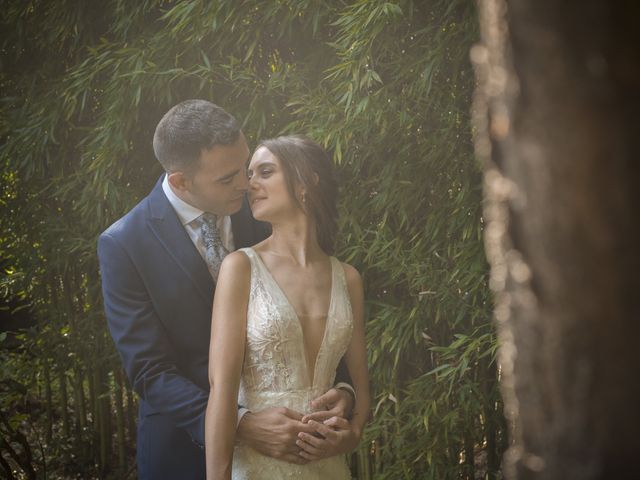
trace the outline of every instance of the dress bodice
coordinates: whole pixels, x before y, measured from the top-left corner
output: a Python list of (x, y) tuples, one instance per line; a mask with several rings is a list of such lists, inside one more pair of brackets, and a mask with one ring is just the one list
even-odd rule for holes
[[(251, 264), (251, 282), (247, 318), (247, 328), (246, 347), (240, 391), (240, 403), (250, 409), (261, 408), (274, 405), (287, 406), (303, 413), (308, 413), (308, 401), (325, 392), (333, 385), (337, 365), (344, 354), (350, 341), (353, 327), (353, 321), (343, 267), (335, 257), (331, 257), (331, 287), (329, 307), (323, 336), (314, 366), (313, 378), (310, 378), (302, 326), (293, 307), (257, 253), (251, 248), (241, 249), (249, 257)], [(287, 405), (277, 402), (282, 399)]]
[[(309, 402), (333, 387), (337, 365), (344, 355), (351, 339), (353, 327), (353, 316), (343, 267), (336, 258), (331, 257), (331, 287), (329, 307), (324, 332), (314, 366), (313, 377), (310, 378), (302, 326), (293, 307), (257, 253), (251, 248), (242, 248), (251, 262), (251, 281), (248, 308), (245, 353), (240, 385), (238, 403), (253, 411), (271, 407), (286, 407), (303, 414), (310, 412)], [(306, 480), (330, 478), (346, 479), (351, 478), (343, 457), (334, 457), (302, 466), (291, 464), (263, 456), (248, 447), (242, 446), (236, 448), (234, 455), (233, 479), (281, 478), (304, 475)]]

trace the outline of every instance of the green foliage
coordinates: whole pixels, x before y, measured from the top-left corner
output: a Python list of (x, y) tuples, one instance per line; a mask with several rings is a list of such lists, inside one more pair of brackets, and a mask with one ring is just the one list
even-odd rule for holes
[[(467, 53), (477, 34), (474, 4), (466, 0), (329, 0), (137, 1), (112, 0), (104, 2), (7, 2), (0, 14), (5, 37), (2, 49), (0, 145), (3, 267), (2, 292), (6, 299), (21, 295), (29, 299), (40, 324), (37, 341), (25, 344), (41, 383), (45, 363), (78, 388), (63, 403), (60, 385), (52, 381), (56, 408), (69, 408), (90, 435), (93, 447), (85, 453), (87, 465), (96, 461), (105, 473), (111, 457), (109, 421), (97, 417), (111, 404), (119, 367), (103, 319), (95, 247), (97, 235), (147, 193), (161, 171), (152, 154), (151, 140), (156, 123), (171, 105), (188, 98), (205, 98), (221, 105), (241, 119), (250, 143), (283, 133), (306, 133), (332, 151), (342, 184), (340, 258), (355, 265), (364, 275), (367, 298), (369, 354), (375, 412), (360, 453), (354, 457), (359, 478), (458, 478), (472, 475), (474, 459), (485, 458), (491, 479), (497, 470), (504, 439), (494, 360), (495, 340), (490, 323), (490, 308), (482, 243), (480, 174), (473, 157), (469, 119), (473, 79)], [(78, 394), (88, 398), (83, 422)], [(84, 438), (79, 434), (71, 449), (78, 449)]]

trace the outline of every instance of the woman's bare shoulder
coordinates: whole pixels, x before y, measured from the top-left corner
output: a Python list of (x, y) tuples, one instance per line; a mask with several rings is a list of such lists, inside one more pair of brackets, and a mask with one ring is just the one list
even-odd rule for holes
[(251, 267), (251, 263), (249, 258), (243, 251), (238, 250), (228, 254), (223, 260), (220, 271), (220, 277), (230, 277), (235, 278), (242, 277), (246, 277), (250, 275)]

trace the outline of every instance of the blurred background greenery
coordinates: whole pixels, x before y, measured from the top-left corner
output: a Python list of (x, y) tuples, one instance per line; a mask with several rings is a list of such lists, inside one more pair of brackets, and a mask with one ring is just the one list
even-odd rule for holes
[(96, 252), (96, 236), (146, 195), (161, 173), (150, 146), (154, 128), (164, 112), (182, 99), (203, 98), (218, 103), (241, 120), (251, 147), (260, 139), (284, 133), (306, 133), (327, 147), (335, 159), (341, 184), (339, 258), (355, 265), (364, 275), (367, 300), (367, 333), (374, 402), (373, 418), (359, 449), (352, 457), (353, 475), (359, 479), (500, 478), (500, 458), (506, 444), (495, 357), (496, 340), (491, 323), (491, 304), (482, 241), (481, 174), (472, 152), (470, 113), (474, 82), (468, 52), (478, 35), (474, 2), (467, 0), (239, 0), (197, 1), (123, 0), (55, 1), (2, 1), (0, 20), (2, 29), (0, 123), (0, 175), (0, 297), (0, 472), (8, 478), (135, 478), (135, 398), (124, 377), (103, 316)]

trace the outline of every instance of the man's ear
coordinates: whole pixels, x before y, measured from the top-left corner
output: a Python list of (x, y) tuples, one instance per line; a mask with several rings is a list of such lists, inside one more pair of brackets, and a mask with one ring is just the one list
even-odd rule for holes
[(172, 188), (177, 191), (183, 192), (188, 190), (188, 186), (189, 180), (183, 172), (179, 171), (174, 171), (176, 172), (168, 173), (168, 181)]

